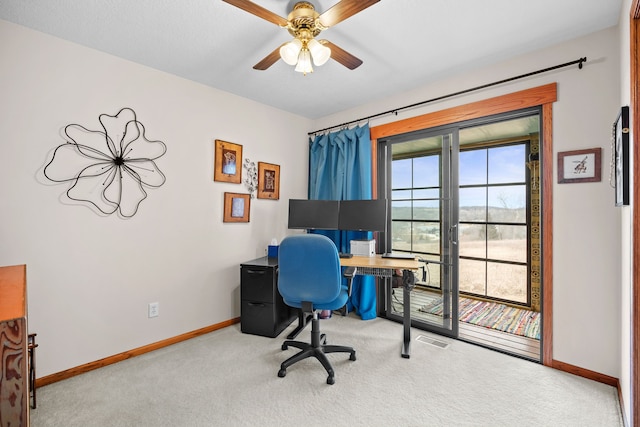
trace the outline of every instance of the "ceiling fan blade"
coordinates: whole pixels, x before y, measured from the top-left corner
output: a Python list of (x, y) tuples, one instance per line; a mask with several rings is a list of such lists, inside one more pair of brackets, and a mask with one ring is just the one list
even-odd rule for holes
[(225, 2), (257, 16), (282, 27), (286, 27), (288, 23), (286, 19), (248, 0), (222, 0)]
[(330, 48), (331, 52), (331, 58), (348, 68), (352, 70), (360, 66), (363, 62), (363, 61), (351, 54), (334, 44), (326, 40), (322, 40), (319, 42)]
[(280, 47), (278, 47), (272, 52), (259, 62), (255, 65), (254, 64), (253, 69), (260, 70), (265, 70), (272, 66), (272, 65), (280, 59)]
[(378, 2), (380, 0), (342, 0), (320, 15), (318, 18), (322, 26), (327, 28), (335, 25), (361, 11)]

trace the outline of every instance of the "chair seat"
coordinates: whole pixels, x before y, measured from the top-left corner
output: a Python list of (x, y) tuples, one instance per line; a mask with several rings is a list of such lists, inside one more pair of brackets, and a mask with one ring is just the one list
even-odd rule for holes
[[(343, 287), (340, 293), (336, 299), (327, 303), (316, 303), (312, 302), (313, 308), (315, 310), (337, 310), (343, 307), (346, 303), (348, 299), (348, 292), (346, 287)], [(293, 301), (283, 298), (284, 302), (288, 305), (297, 308), (302, 308), (302, 301)]]

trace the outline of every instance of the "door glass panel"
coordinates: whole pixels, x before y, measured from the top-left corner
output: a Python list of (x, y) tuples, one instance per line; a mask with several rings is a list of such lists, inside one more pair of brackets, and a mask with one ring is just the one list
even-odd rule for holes
[(525, 168), (525, 156), (526, 150), (523, 144), (491, 148), (488, 152), (488, 183), (492, 184), (518, 182), (524, 182), (526, 173)]
[(485, 291), (486, 263), (487, 262), (464, 259), (459, 259), (459, 291), (462, 292), (472, 293), (480, 295), (484, 295)]
[(394, 250), (407, 251), (411, 251), (411, 222), (402, 222), (394, 221), (391, 226), (393, 239), (392, 246)]
[[(497, 225), (488, 225), (490, 232), (487, 233), (488, 240), (487, 245), (488, 250), (487, 255), (488, 259), (497, 260), (526, 263), (527, 259), (527, 226)], [(461, 245), (461, 256), (462, 254), (462, 243)]]
[(464, 221), (485, 222), (487, 217), (486, 201), (487, 193), (486, 187), (472, 187), (468, 188), (461, 188), (459, 191), (459, 205), (460, 207), (459, 220)]
[(394, 219), (399, 220), (410, 220), (412, 213), (411, 205), (411, 201), (404, 200), (400, 201), (393, 200), (391, 204), (392, 210), (392, 215)]
[(489, 203), (488, 216), (488, 220), (492, 222), (505, 222), (526, 223), (526, 185), (514, 185), (512, 186), (500, 186), (488, 187), (488, 197)]
[(527, 267), (522, 265), (507, 264), (491, 262), (487, 262), (487, 296), (513, 301), (527, 303)]
[(487, 155), (486, 150), (473, 150), (469, 151), (464, 151), (459, 153), (459, 185), (479, 185), (487, 183)]
[(440, 197), (440, 189), (438, 188), (433, 188), (431, 189), (417, 189), (413, 190), (412, 195), (414, 199), (439, 199)]
[(477, 258), (486, 258), (487, 254), (486, 247), (486, 234), (487, 227), (483, 224), (460, 224), (459, 237), (459, 255), (461, 256)]
[(393, 189), (411, 188), (412, 178), (412, 166), (411, 159), (406, 159), (402, 160), (394, 160), (393, 165), (392, 171), (392, 175)]
[(413, 205), (413, 220), (430, 220), (439, 221), (440, 215), (440, 200), (414, 200)]
[[(426, 267), (424, 273), (424, 278), (420, 275), (419, 279), (420, 283), (428, 287), (440, 289), (441, 287), (441, 268), (439, 264), (435, 263), (429, 263)], [(435, 256), (426, 256), (425, 259), (432, 261), (439, 261), (439, 257)]]
[(440, 157), (438, 156), (425, 156), (423, 157), (418, 157), (413, 160), (413, 168), (414, 172), (413, 177), (413, 186), (417, 188), (422, 187), (440, 187), (440, 163), (439, 165)]
[(436, 254), (440, 253), (440, 223), (414, 223), (413, 238), (413, 251), (416, 252)]
[(391, 192), (392, 196), (392, 200), (410, 200), (412, 197), (412, 191), (410, 190), (395, 190)]

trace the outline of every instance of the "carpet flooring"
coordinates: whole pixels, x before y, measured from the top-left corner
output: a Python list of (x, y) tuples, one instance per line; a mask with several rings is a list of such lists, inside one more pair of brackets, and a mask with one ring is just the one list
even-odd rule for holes
[[(379, 318), (365, 321), (351, 314), (321, 321), (321, 328), (330, 344), (352, 345), (357, 350), (357, 360), (352, 362), (346, 354), (329, 354), (336, 376), (334, 385), (326, 385), (326, 372), (316, 360), (307, 359), (289, 368), (285, 378), (278, 378), (279, 364), (298, 350), (292, 348), (283, 351), (280, 344), (296, 325), (292, 325), (275, 339), (241, 333), (239, 324), (39, 388), (37, 409), (31, 411), (31, 427), (209, 427), (213, 426), (308, 427), (556, 427), (623, 427), (616, 388), (474, 345), (412, 328), (411, 358), (401, 358), (402, 324)], [(425, 336), (448, 343), (446, 349), (425, 343), (419, 336)], [(303, 341), (311, 339), (308, 326), (297, 338)]]
[[(535, 339), (540, 339), (540, 313), (492, 302), (483, 301), (466, 298), (460, 298), (459, 307), (459, 320), (463, 322)], [(419, 311), (435, 315), (442, 315), (443, 310), (442, 299), (438, 298), (432, 302), (420, 307)]]

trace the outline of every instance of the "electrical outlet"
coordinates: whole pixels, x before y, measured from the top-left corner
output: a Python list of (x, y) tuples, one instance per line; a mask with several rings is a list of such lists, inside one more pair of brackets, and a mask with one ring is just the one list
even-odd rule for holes
[(159, 316), (159, 302), (148, 303), (148, 317), (151, 318)]

